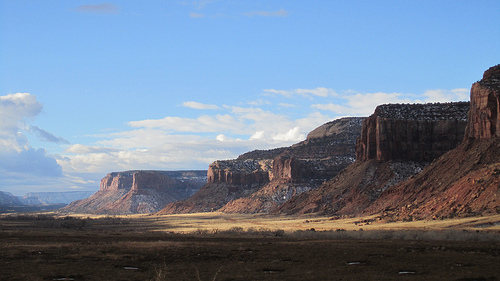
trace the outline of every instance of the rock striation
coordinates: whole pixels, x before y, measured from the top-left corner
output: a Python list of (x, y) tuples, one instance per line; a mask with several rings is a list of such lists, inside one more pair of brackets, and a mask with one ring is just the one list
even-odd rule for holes
[(469, 107), (469, 102), (456, 102), (454, 103), (416, 104), (390, 104), (378, 106), (373, 114), (364, 123), (361, 134), (357, 144), (356, 159), (363, 161), (374, 159), (379, 161), (398, 160), (415, 161), (419, 162), (432, 160), (457, 146), (461, 141), (464, 135)]
[(459, 146), (440, 157), (416, 176), (387, 190), (364, 213), (382, 213), (395, 219), (408, 219), (437, 218), (486, 214), (491, 213), (496, 214), (500, 213), (500, 205), (498, 201), (500, 194), (500, 138), (499, 129), (500, 64), (487, 70), (484, 74), (482, 79), (472, 85), (470, 98), (471, 102), (467, 127), (463, 141)]
[(206, 171), (145, 171), (138, 170), (134, 171), (114, 172), (105, 176), (101, 181), (99, 191), (88, 198), (75, 201), (60, 210), (66, 212), (105, 214), (121, 214), (150, 213), (158, 211), (168, 203), (187, 198), (197, 191), (203, 185), (206, 180)]
[(164, 214), (194, 212), (203, 212), (216, 210), (235, 213), (246, 213), (267, 212), (294, 196), (311, 189), (315, 188), (325, 181), (336, 175), (340, 171), (354, 161), (356, 139), (359, 135), (363, 118), (353, 117), (335, 120), (327, 123), (312, 131), (305, 140), (290, 147), (280, 148), (269, 150), (258, 150), (246, 153), (233, 160), (216, 161), (210, 165), (207, 174), (207, 184), (199, 192), (189, 199), (167, 205), (160, 213)]
[(500, 70), (500, 66), (498, 65), (487, 70), (483, 75), (483, 79), (473, 84), (471, 90), (471, 107), (469, 115), (469, 122), (466, 134), (466, 139), (491, 139), (500, 137)]
[(318, 188), (292, 198), (281, 206), (273, 211), (288, 214), (319, 213), (328, 214), (353, 215), (361, 213), (373, 203), (384, 191), (418, 173), (431, 161), (459, 144), (464, 135), (469, 102), (458, 102), (456, 103), (410, 104), (391, 104), (378, 106), (373, 114), (364, 120), (361, 130), (361, 134), (356, 143), (356, 161), (336, 176)]

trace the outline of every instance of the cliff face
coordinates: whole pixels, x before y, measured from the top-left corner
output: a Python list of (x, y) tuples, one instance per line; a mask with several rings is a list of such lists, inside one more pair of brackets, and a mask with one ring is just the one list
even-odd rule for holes
[(500, 64), (487, 70), (483, 75), (483, 79), (473, 84), (471, 91), (471, 108), (469, 114), (469, 121), (466, 134), (464, 139), (491, 139), (500, 137)]
[(471, 90), (471, 107), (465, 136), (463, 142), (455, 149), (443, 155), (413, 178), (385, 191), (377, 201), (367, 209), (365, 213), (378, 213), (382, 212), (387, 216), (391, 216), (397, 219), (432, 218), (474, 215), (500, 212), (500, 205), (498, 201), (500, 194), (500, 137), (498, 128), (499, 124), (500, 65), (491, 68), (484, 73), (482, 80), (473, 84)]
[(210, 165), (207, 175), (208, 183), (194, 196), (184, 201), (169, 204), (161, 213), (199, 212), (216, 210), (243, 213), (266, 212), (295, 195), (319, 186), (322, 182), (332, 177), (341, 170), (354, 161), (355, 149), (355, 141), (360, 131), (363, 118), (342, 118), (325, 124), (312, 131), (305, 140), (290, 147), (273, 149), (265, 151), (259, 150), (243, 154), (234, 160), (216, 161)]
[(268, 159), (258, 160), (248, 159), (243, 160), (236, 160), (216, 161), (210, 165), (207, 174), (207, 183), (224, 183), (232, 185), (244, 185), (248, 186), (257, 185), (261, 185), (269, 181), (272, 162), (272, 160)]
[(116, 172), (106, 175), (101, 181), (100, 190), (88, 198), (72, 202), (61, 210), (66, 212), (116, 214), (147, 213), (156, 212), (171, 202), (184, 199), (190, 196), (202, 186), (205, 180), (205, 171), (127, 171), (123, 172)]
[(379, 161), (400, 160), (415, 161), (419, 162), (432, 160), (455, 147), (462, 141), (467, 123), (468, 101), (444, 104), (394, 104), (382, 105), (376, 108), (375, 113), (364, 122), (361, 134), (356, 146), (356, 159), (363, 161), (374, 159)]
[(229, 202), (219, 211), (234, 213), (248, 213), (267, 212), (279, 206), (291, 198), (306, 191), (316, 188), (325, 181), (333, 177), (339, 172), (354, 161), (355, 147), (355, 141), (359, 134), (363, 118), (342, 118), (327, 123), (310, 132), (305, 141), (296, 144), (284, 150), (274, 158), (269, 182), (250, 195)]
[(377, 199), (384, 191), (421, 171), (425, 165), (448, 150), (454, 148), (463, 137), (466, 125), (466, 118), (469, 105), (467, 102), (440, 104), (394, 104), (378, 106), (373, 115), (363, 121), (361, 134), (356, 143), (356, 162), (317, 189), (306, 192), (291, 199), (273, 211), (289, 214), (304, 213), (344, 214), (346, 215), (359, 214)]

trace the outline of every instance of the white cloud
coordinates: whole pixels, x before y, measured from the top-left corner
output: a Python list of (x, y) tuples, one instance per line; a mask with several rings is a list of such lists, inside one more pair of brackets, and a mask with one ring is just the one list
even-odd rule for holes
[(337, 103), (313, 104), (310, 107), (321, 110), (330, 111), (340, 115), (361, 116), (367, 116), (372, 114), (377, 106), (382, 104), (397, 103), (416, 103), (439, 102), (447, 102), (468, 100), (468, 90), (459, 88), (460, 89), (444, 90), (426, 90), (420, 99), (414, 95), (412, 99), (407, 97), (412, 95), (407, 95), (400, 93), (386, 93), (382, 92), (368, 93), (359, 93), (350, 91), (343, 95), (337, 95)]
[(290, 97), (295, 96), (310, 97), (308, 98), (317, 97), (322, 97), (337, 96), (337, 93), (332, 89), (327, 88), (323, 87), (316, 87), (318, 88), (310, 89), (304, 89), (300, 88), (291, 90), (263, 89), (264, 94), (271, 95), (279, 95), (290, 98)]
[(290, 141), (297, 142), (301, 141), (305, 139), (305, 134), (301, 132), (299, 127), (295, 127), (282, 134), (277, 134), (273, 136), (273, 139), (279, 141)]
[(222, 142), (224, 142), (226, 140), (226, 136), (224, 134), (220, 134), (216, 136), (216, 140)]
[(219, 106), (211, 104), (205, 104), (193, 101), (188, 101), (183, 103), (183, 106), (189, 108), (203, 110), (215, 110), (220, 108)]
[(469, 90), (465, 88), (457, 88), (459, 89), (445, 90), (441, 89), (429, 90), (424, 93), (425, 101), (426, 102), (441, 102), (464, 101), (468, 101), (469, 99)]
[(41, 139), (57, 143), (64, 142), (64, 139), (55, 136), (38, 127), (27, 124), (40, 113), (42, 109), (42, 105), (37, 101), (36, 97), (28, 93), (17, 93), (0, 96), (0, 177), (2, 180), (0, 184), (0, 188), (5, 189), (9, 189), (14, 192), (16, 187), (12, 182), (20, 181), (27, 178), (44, 178), (59, 177), (63, 174), (61, 168), (57, 163), (53, 156), (48, 155), (44, 149), (36, 149), (31, 147), (24, 132), (33, 132), (41, 138)]
[(264, 131), (258, 131), (256, 132), (250, 136), (250, 140), (260, 140), (264, 138)]
[(297, 89), (294, 91), (298, 94), (306, 96), (310, 95), (322, 97), (335, 96), (337, 95), (335, 91), (334, 90), (322, 87), (317, 87), (319, 88), (311, 89)]
[(373, 113), (377, 105), (389, 103), (409, 103), (413, 101), (403, 97), (403, 95), (399, 93), (389, 93), (378, 92), (374, 93), (351, 93), (338, 96), (338, 103), (316, 104), (311, 105), (312, 108), (334, 112), (339, 115), (362, 116), (367, 116)]
[(233, 116), (225, 114), (225, 115), (218, 114), (214, 116), (207, 115), (203, 115), (197, 118), (187, 118), (170, 116), (160, 119), (155, 119), (135, 121), (129, 122), (129, 126), (137, 128), (154, 128), (179, 132), (212, 132), (233, 131), (237, 128), (240, 128), (244, 126), (240, 121), (236, 120)]

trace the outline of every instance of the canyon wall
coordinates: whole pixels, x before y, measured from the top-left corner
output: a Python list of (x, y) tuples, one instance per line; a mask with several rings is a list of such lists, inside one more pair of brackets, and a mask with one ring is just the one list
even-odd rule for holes
[(390, 104), (378, 106), (373, 114), (364, 120), (361, 130), (361, 134), (356, 143), (356, 162), (350, 165), (336, 176), (318, 188), (294, 197), (272, 211), (287, 214), (318, 213), (348, 215), (354, 215), (362, 212), (386, 190), (420, 172), (429, 162), (458, 145), (464, 136), (467, 114), (469, 106), (468, 102), (417, 104)]
[(363, 161), (374, 159), (379, 161), (404, 160), (421, 162), (425, 161), (429, 162), (458, 145), (462, 141), (467, 123), (467, 115), (469, 108), (469, 102), (457, 102), (453, 103), (417, 104), (390, 104), (378, 106), (373, 114), (364, 121), (362, 131), (356, 147), (356, 159)]
[(385, 191), (365, 212), (366, 214), (381, 213), (393, 219), (407, 219), (440, 218), (500, 213), (500, 205), (498, 199), (500, 195), (500, 141), (499, 126), (500, 64), (487, 70), (484, 74), (482, 79), (472, 85), (470, 97), (471, 102), (466, 132), (462, 143), (456, 148), (443, 155), (414, 177)]

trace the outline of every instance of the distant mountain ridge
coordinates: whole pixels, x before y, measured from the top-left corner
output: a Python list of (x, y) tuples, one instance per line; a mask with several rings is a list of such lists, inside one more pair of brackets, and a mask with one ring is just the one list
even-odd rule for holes
[(5, 206), (3, 207), (10, 206), (22, 205), (22, 203), (17, 196), (15, 196), (12, 194), (8, 192), (0, 191), (0, 206)]
[(89, 196), (95, 192), (93, 191), (65, 191), (63, 192), (30, 192), (25, 194), (24, 196), (20, 197), (21, 204), (30, 205), (37, 205), (58, 204), (68, 204), (73, 201), (85, 198)]

